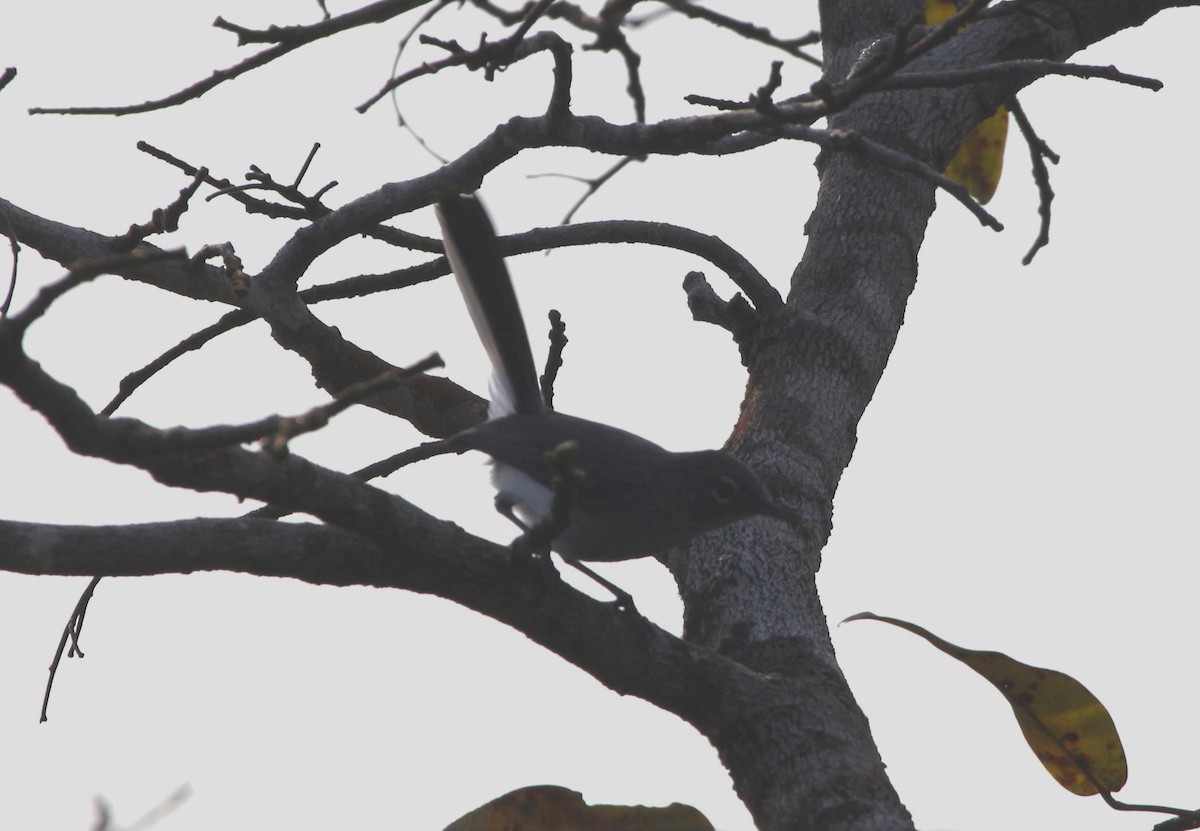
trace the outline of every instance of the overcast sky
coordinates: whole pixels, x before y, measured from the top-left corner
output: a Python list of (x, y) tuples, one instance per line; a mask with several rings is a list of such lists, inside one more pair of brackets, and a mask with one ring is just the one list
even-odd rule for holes
[[(1056, 152), (1053, 241), (1028, 268), (1019, 265), (1039, 222), (1025, 146), (1014, 136), (993, 211), (1007, 226), (1002, 235), (983, 228), (957, 203), (940, 196), (905, 324), (839, 492), (819, 587), (832, 622), (864, 609), (910, 619), (963, 646), (992, 649), (1076, 676), (1110, 707), (1131, 763), (1127, 801), (1198, 805), (1194, 674), (1198, 423), (1195, 112), (1200, 80), (1191, 43), (1197, 13), (1176, 10), (1076, 57), (1163, 80), (1158, 94), (1096, 80), (1046, 79), (1020, 97), (1035, 126)], [(187, 782), (193, 795), (157, 827), (167, 831), (254, 827), (439, 829), (474, 806), (521, 785), (552, 783), (580, 790), (590, 802), (696, 805), (724, 831), (751, 829), (709, 744), (676, 718), (614, 693), (514, 632), (443, 600), (393, 591), (324, 588), (226, 573), (103, 581), (83, 633), (87, 658), (61, 668), (47, 724), (36, 723), (48, 662), (85, 580), (0, 575), (0, 828), (87, 829), (98, 794), (127, 825)], [(288, 3), (224, 3), (26, 3), (0, 17), (0, 63), (21, 73), (0, 95), (0, 193), (30, 211), (105, 233), (118, 233), (172, 199), (186, 179), (134, 148), (141, 139), (235, 181), (254, 163), (286, 181), (319, 140), (309, 185), (337, 179), (332, 205), (435, 166), (384, 104), (362, 117), (352, 110), (388, 77), (404, 22), (313, 46), (173, 111), (116, 119), (24, 115), (29, 106), (129, 103), (166, 94), (243, 56), (210, 22), (218, 13), (244, 24), (311, 22), (317, 10)], [(572, 337), (558, 391), (561, 409), (630, 428), (677, 450), (719, 446), (731, 427), (744, 377), (725, 333), (690, 321), (678, 283), (700, 263), (681, 254), (624, 246), (523, 257), (512, 265), (536, 344), (548, 307), (562, 309)], [(911, 635), (866, 621), (834, 629), (835, 646), (901, 796), (922, 829), (1146, 829), (1160, 818), (1117, 813), (1060, 789), (1025, 748), (1007, 705), (988, 684)], [(621, 173), (578, 216), (667, 220), (723, 236), (782, 289), (802, 249), (800, 231), (816, 193), (811, 147), (788, 144), (725, 160), (659, 159)], [(47, 425), (1, 391), (0, 516), (49, 523), (115, 523), (244, 512), (232, 498), (165, 490), (137, 471), (71, 458)], [(29, 353), (100, 408), (123, 376), (225, 311), (105, 277), (71, 293), (29, 334)], [(255, 325), (225, 336), (148, 383), (120, 411), (160, 426), (242, 421), (323, 401), (304, 366)], [(444, 281), (397, 296), (323, 305), (316, 312), (358, 343), (399, 365), (440, 350), (454, 379), (485, 393), (486, 361), (452, 285)], [(744, 49), (701, 25), (669, 19), (641, 33), (652, 119), (688, 112), (686, 92), (738, 99), (762, 84), (774, 54)], [(534, 60), (485, 83), (478, 76), (423, 80), (402, 91), (400, 106), (438, 153), (456, 156), (512, 112), (537, 112), (548, 89), (548, 63)], [(483, 191), (502, 232), (556, 222), (579, 195), (578, 183), (529, 173), (599, 174), (607, 164), (577, 152), (527, 154), (487, 179)], [(427, 509), (501, 542), (512, 534), (493, 514), (484, 464), (469, 458), (428, 462), (384, 484)], [(363, 410), (295, 443), (295, 452), (347, 471), (420, 440), (403, 424)], [(171, 246), (232, 241), (253, 273), (296, 226), (249, 217), (220, 199), (194, 202)], [(659, 624), (678, 632), (680, 611), (669, 574), (654, 562), (601, 567)], [(629, 119), (616, 57), (580, 55), (575, 110)], [(317, 262), (306, 285), (416, 262), (395, 249), (359, 242)], [(16, 308), (61, 272), (23, 250)], [(430, 31), (473, 43), (479, 25), (447, 11)], [(801, 64), (786, 66), (785, 92), (804, 90), (816, 76)], [(771, 22), (779, 33), (812, 29), (816, 14)], [(403, 228), (433, 233), (431, 213), (400, 218)], [(439, 56), (413, 44), (404, 65)]]

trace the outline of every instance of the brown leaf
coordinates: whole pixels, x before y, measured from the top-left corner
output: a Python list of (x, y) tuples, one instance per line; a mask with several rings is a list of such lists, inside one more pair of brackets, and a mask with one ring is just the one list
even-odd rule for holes
[(663, 808), (638, 806), (586, 805), (581, 794), (559, 786), (542, 785), (522, 788), (504, 795), (470, 812), (447, 826), (446, 831), (713, 831), (713, 826), (696, 808), (676, 803)]
[(911, 622), (864, 612), (850, 617), (845, 621), (869, 619), (889, 623), (917, 634), (945, 653), (963, 662), (996, 686), (1010, 703), (1026, 741), (1050, 774), (1064, 787), (1076, 794), (1085, 796), (1120, 790), (1126, 782), (1128, 770), (1124, 752), (1113, 720), (1100, 701), (1075, 679), (1061, 672), (1027, 665), (998, 652), (970, 650), (950, 643)]

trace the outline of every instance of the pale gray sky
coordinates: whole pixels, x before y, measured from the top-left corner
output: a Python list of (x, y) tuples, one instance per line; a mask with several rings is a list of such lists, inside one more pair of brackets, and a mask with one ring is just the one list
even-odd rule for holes
[[(1014, 136), (993, 211), (1008, 228), (995, 235), (945, 197), (928, 233), (919, 283), (887, 373), (861, 426), (857, 454), (842, 483), (819, 586), (831, 621), (864, 610), (911, 619), (951, 640), (1074, 674), (1110, 707), (1132, 764), (1126, 800), (1195, 805), (1194, 608), (1197, 485), (1196, 322), (1194, 113), (1200, 78), (1189, 40), (1196, 12), (1169, 12), (1076, 58), (1164, 80), (1159, 94), (1094, 80), (1046, 79), (1021, 96), (1028, 115), (1064, 161), (1054, 170), (1053, 241), (1028, 268), (1018, 262), (1037, 231), (1036, 199), (1024, 145)], [(440, 828), (460, 814), (515, 787), (549, 782), (581, 790), (590, 802), (696, 805), (725, 831), (751, 827), (708, 743), (674, 717), (616, 694), (508, 629), (437, 598), (219, 574), (103, 581), (82, 641), (88, 657), (61, 668), (47, 725), (36, 722), (48, 662), (84, 580), (0, 575), (0, 828), (86, 829), (94, 795), (103, 794), (125, 825), (187, 782), (193, 796), (158, 827), (166, 831), (257, 827)], [(333, 204), (433, 166), (384, 106), (363, 117), (352, 112), (388, 76), (400, 25), (316, 45), (171, 112), (123, 118), (26, 117), (27, 106), (122, 103), (160, 96), (238, 58), (230, 36), (207, 26), (218, 13), (247, 25), (289, 21), (290, 2), (255, 3), (255, 18), (221, 3), (30, 3), (4, 15), (0, 60), (21, 74), (0, 96), (3, 196), (57, 220), (115, 234), (170, 200), (186, 181), (133, 147), (140, 139), (234, 179), (254, 163), (286, 179), (317, 140), (324, 144), (307, 181), (339, 180)], [(626, 246), (521, 258), (512, 265), (533, 332), (551, 305), (564, 311), (572, 340), (558, 393), (561, 409), (634, 429), (677, 450), (719, 445), (730, 426), (744, 379), (725, 333), (690, 321), (678, 283), (698, 262), (680, 255)], [(1118, 814), (1056, 786), (1023, 744), (1007, 705), (988, 684), (910, 635), (870, 622), (835, 629), (837, 651), (903, 799), (923, 829), (1147, 829), (1157, 818)], [(727, 160), (659, 159), (616, 178), (580, 216), (666, 219), (722, 236), (784, 288), (815, 189), (811, 147), (790, 144)], [(242, 512), (232, 498), (165, 490), (137, 471), (70, 458), (43, 421), (1, 392), (3, 517), (47, 522), (110, 523)], [(62, 299), (29, 336), (30, 353), (100, 407), (121, 377), (224, 311), (104, 277)], [(319, 400), (305, 367), (252, 325), (181, 361), (137, 393), (122, 411), (162, 426), (233, 421), (296, 411)], [(396, 364), (440, 350), (452, 377), (485, 392), (484, 356), (449, 283), (385, 298), (321, 306), (319, 315)], [(442, 154), (461, 153), (509, 112), (536, 112), (548, 88), (548, 64), (532, 60), (485, 86), (480, 78), (424, 80), (403, 91), (402, 107)], [(765, 81), (769, 52), (748, 58), (703, 26), (668, 23), (705, 57), (685, 64), (678, 35), (669, 53), (654, 53), (655, 30), (644, 33), (652, 119), (686, 111), (685, 92), (739, 98)], [(483, 190), (502, 232), (556, 221), (578, 194), (570, 181), (523, 178), (538, 171), (597, 173), (605, 164), (574, 152), (526, 155), (488, 179)], [(511, 533), (492, 513), (485, 469), (478, 459), (438, 460), (387, 480), (386, 487), (497, 541)], [(249, 217), (219, 200), (195, 203), (169, 242), (190, 248), (231, 239), (253, 272), (293, 227)], [(367, 411), (348, 414), (295, 450), (347, 470), (417, 441), (404, 426)], [(679, 611), (670, 576), (653, 562), (602, 567), (658, 623), (677, 631)], [(577, 109), (627, 119), (627, 104), (601, 85), (623, 86), (615, 57), (580, 55)], [(362, 243), (317, 263), (312, 282), (400, 266), (396, 250)], [(17, 306), (60, 271), (24, 252)], [(434, 30), (469, 42), (475, 29), (446, 13)], [(797, 64), (783, 78), (796, 91), (815, 78)], [(432, 215), (402, 219), (404, 226), (432, 233)], [(776, 26), (806, 32), (815, 16)], [(408, 62), (437, 56), (415, 45)]]

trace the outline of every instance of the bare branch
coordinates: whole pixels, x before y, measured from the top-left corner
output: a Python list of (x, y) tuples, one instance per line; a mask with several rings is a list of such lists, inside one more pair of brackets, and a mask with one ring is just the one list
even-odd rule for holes
[[(69, 657), (83, 658), (84, 654), (79, 646), (79, 639), (88, 606), (101, 577), (94, 575), (79, 598), (65, 626), (48, 672), (48, 677), (44, 692), (43, 701), (38, 722), (43, 723), (48, 720), (48, 707), (53, 686), (64, 652)], [(70, 652), (65, 650), (70, 642)]]
[(779, 114), (773, 99), (774, 94), (782, 84), (782, 62), (776, 60), (772, 64), (768, 81), (751, 94), (742, 102), (713, 98), (696, 94), (685, 96), (685, 101), (692, 104), (712, 107), (722, 110), (732, 110), (749, 109), (770, 116), (778, 118)]
[[(434, 17), (457, 0), (437, 0), (421, 16), (398, 42), (392, 66), (392, 72), (393, 76), (398, 74), (401, 60), (408, 45), (413, 37)], [(416, 130), (400, 110), (398, 96), (392, 94), (391, 100), (398, 125), (407, 130), (421, 148), (427, 152), (440, 163), (445, 164), (448, 160), (434, 150)]]
[(622, 58), (626, 69), (627, 81), (626, 90), (634, 106), (635, 122), (646, 123), (646, 97), (640, 74), (641, 57), (633, 48), (620, 30), (614, 27), (604, 31), (594, 44), (588, 48), (606, 51), (616, 51)]
[[(732, 18), (693, 2), (685, 0), (659, 0), (672, 10), (691, 18), (703, 20), (730, 31), (746, 39), (756, 41), (783, 51), (792, 56), (818, 67), (822, 65), (821, 60), (803, 51), (801, 47), (820, 43), (820, 34), (814, 30), (801, 36), (793, 38), (781, 38), (772, 34), (769, 30), (747, 21), (743, 21)], [(647, 17), (636, 21), (631, 21), (631, 25), (638, 26), (643, 25), (651, 19)]]
[(282, 420), (271, 434), (263, 436), (263, 449), (271, 455), (286, 455), (288, 442), (294, 437), (320, 429), (326, 425), (331, 418), (358, 403), (411, 377), (445, 365), (440, 356), (435, 353), (407, 367), (390, 370), (372, 379), (351, 385), (340, 391), (332, 401), (312, 408), (305, 413)]
[[(506, 623), (581, 667), (617, 691), (640, 696), (690, 721), (703, 732), (758, 717), (759, 708), (812, 708), (812, 699), (804, 692), (811, 681), (758, 674), (737, 663), (681, 641), (635, 615), (626, 615), (556, 580), (530, 583), (524, 570), (510, 568), (502, 548), (471, 537), (449, 523), (438, 522), (401, 499), (292, 455), (278, 460), (237, 447), (203, 448), (194, 440), (180, 442), (134, 419), (105, 420), (95, 417), (73, 391), (51, 378), (5, 334), (8, 323), (0, 320), (0, 379), (43, 416), (77, 453), (140, 466), (166, 484), (203, 491), (215, 490), (274, 503), (317, 516), (332, 527), (251, 519), (209, 519), (127, 526), (46, 526), (0, 520), (0, 567), (29, 573), (150, 574), (219, 569), (292, 577), (316, 583), (391, 586), (439, 594)], [(731, 701), (746, 709), (730, 713), (720, 702)], [(563, 619), (579, 624), (562, 627)]]
[(671, 248), (700, 256), (720, 269), (742, 290), (758, 309), (765, 311), (779, 306), (782, 302), (779, 294), (755, 267), (738, 252), (718, 237), (671, 224), (630, 220), (609, 220), (563, 226), (540, 228), (520, 234), (503, 237), (499, 240), (502, 253), (509, 255), (544, 249), (601, 243), (642, 243)]
[(29, 110), (30, 114), (121, 115), (141, 113), (168, 108), (196, 99), (215, 87), (272, 61), (304, 45), (349, 29), (382, 22), (424, 4), (430, 0), (380, 0), (362, 8), (307, 26), (273, 27), (261, 32), (240, 28), (219, 18), (212, 25), (238, 34), (240, 43), (265, 42), (274, 44), (242, 62), (222, 70), (214, 70), (207, 78), (168, 96), (133, 105), (53, 108), (34, 107)]
[(796, 126), (787, 126), (784, 130), (789, 133), (801, 133), (817, 144), (827, 149), (853, 153), (892, 169), (914, 176), (948, 193), (971, 211), (983, 225), (997, 231), (1002, 231), (1004, 226), (975, 200), (964, 185), (948, 178), (928, 165), (907, 154), (889, 148), (854, 131), (838, 129), (825, 131)]
[(78, 262), (106, 258), (111, 272), (124, 278), (146, 283), (185, 297), (230, 304), (232, 298), (224, 274), (218, 269), (194, 265), (184, 257), (154, 258), (148, 263), (141, 258), (159, 250), (147, 244), (136, 250), (149, 253), (124, 258), (112, 256), (113, 237), (51, 220), (29, 212), (0, 197), (0, 207), (9, 223), (0, 229), (11, 234), (24, 245), (34, 249), (42, 256), (67, 268)]
[(167, 260), (183, 260), (187, 255), (181, 250), (165, 251), (149, 248), (138, 248), (132, 251), (80, 261), (71, 266), (68, 274), (56, 282), (43, 287), (36, 296), (23, 310), (9, 317), (7, 321), (16, 337), (20, 338), (29, 326), (45, 314), (56, 300), (72, 289), (103, 274), (115, 273), (122, 268)]
[(370, 558), (373, 545), (338, 528), (311, 523), (278, 523), (270, 520), (241, 518), (221, 519), (202, 518), (149, 523), (101, 526), (49, 525), (0, 520), (0, 564), (7, 572), (82, 576), (99, 573), (112, 577), (224, 570), (284, 577), (295, 568), (297, 560), (327, 556), (330, 564)]
[[(295, 206), (276, 203), (249, 196), (245, 186), (236, 185), (227, 179), (218, 179), (205, 174), (203, 181), (217, 189), (217, 193), (209, 195), (208, 200), (221, 196), (229, 196), (243, 205), (249, 214), (262, 214), (272, 218), (313, 219), (326, 215), (333, 210), (320, 202), (320, 196), (337, 182), (326, 185), (316, 195), (308, 196), (298, 191), (299, 177), (292, 187), (281, 186), (277, 192), (295, 202)], [(440, 242), (432, 238), (410, 233), (403, 230), (382, 225), (377, 225), (360, 231), (364, 235), (396, 246), (422, 251), (435, 252), (440, 250)], [(191, 177), (203, 170), (143, 141), (138, 141), (137, 149), (173, 166)], [(251, 167), (268, 180), (273, 181), (256, 167)], [(307, 168), (307, 161), (302, 171)]]
[(1051, 75), (1056, 75), (1089, 79), (1097, 78), (1157, 91), (1164, 86), (1160, 80), (1121, 72), (1114, 66), (1092, 66), (1037, 59), (1007, 61), (975, 67), (922, 72), (903, 72), (895, 74), (879, 82), (874, 91), (880, 91), (936, 87), (943, 88), (993, 81), (1011, 81), (1024, 83)]
[(240, 309), (225, 314), (215, 323), (189, 336), (156, 358), (150, 363), (127, 375), (119, 382), (117, 394), (100, 411), (100, 415), (111, 416), (124, 401), (158, 372), (170, 365), (173, 361), (189, 352), (197, 350), (217, 336), (257, 319), (253, 315)]
[(205, 245), (191, 257), (193, 263), (202, 263), (214, 257), (220, 257), (223, 264), (225, 277), (235, 298), (246, 298), (250, 292), (250, 281), (243, 269), (242, 260), (237, 256), (232, 243), (225, 243)]
[[(765, 309), (779, 304), (779, 297), (757, 270), (743, 257), (717, 237), (664, 223), (630, 221), (580, 223), (565, 230), (542, 228), (500, 238), (501, 250), (508, 256), (597, 243), (644, 243), (673, 248), (700, 256), (719, 268), (745, 291), (757, 299), (756, 304)], [(366, 296), (416, 285), (449, 274), (449, 267), (441, 257), (435, 260), (384, 274), (362, 275), (302, 290), (297, 297), (307, 304)], [(201, 347), (218, 336), (257, 319), (257, 315), (248, 310), (236, 310), (226, 314), (213, 324), (190, 335), (143, 367), (125, 376), (119, 384), (118, 392), (100, 412), (110, 416), (133, 392), (176, 359)]]
[(465, 66), (469, 69), (476, 69), (508, 65), (543, 51), (549, 51), (557, 57), (564, 52), (569, 55), (572, 47), (554, 32), (541, 32), (533, 37), (521, 41), (513, 47), (506, 41), (493, 43), (483, 42), (475, 50), (468, 50), (453, 41), (442, 41), (423, 34), (420, 39), (422, 43), (438, 46), (450, 52), (449, 56), (438, 61), (423, 64), (391, 79), (377, 92), (355, 108), (357, 112), (364, 113), (385, 96), (412, 80), (437, 73), (445, 69), (457, 66)]
[[(379, 461), (370, 464), (351, 473), (350, 476), (359, 481), (368, 482), (374, 479), (387, 476), (405, 466), (448, 453), (464, 453), (462, 448), (454, 444), (449, 440), (443, 439), (423, 443)], [(280, 519), (293, 513), (290, 509), (277, 505), (266, 505), (245, 514), (245, 518)]]
[(0, 206), (0, 220), (3, 224), (12, 256), (9, 280), (3, 301), (0, 304), (0, 319), (7, 316), (15, 293), (19, 270), (19, 256), (21, 248), (18, 240), (18, 236), (5, 210)]
[(114, 251), (121, 252), (130, 251), (148, 236), (178, 230), (178, 224), (182, 215), (187, 209), (191, 198), (196, 192), (207, 176), (207, 169), (201, 168), (195, 174), (192, 182), (180, 191), (176, 199), (165, 208), (155, 208), (149, 221), (140, 225), (133, 224), (124, 235), (115, 239), (113, 245)]
[(542, 396), (547, 408), (553, 410), (554, 386), (558, 372), (563, 365), (562, 354), (569, 341), (565, 334), (566, 325), (559, 310), (551, 309), (548, 314), (550, 324), (549, 337), (549, 343), (550, 347), (547, 354), (545, 369), (539, 380)]
[(685, 276), (683, 284), (688, 306), (695, 320), (714, 324), (728, 331), (740, 346), (746, 345), (749, 335), (758, 327), (759, 317), (741, 295), (735, 295), (730, 301), (725, 301), (716, 294), (702, 272), (690, 272)]
[(645, 157), (626, 157), (611, 166), (597, 177), (591, 178), (563, 173), (551, 173), (531, 174), (529, 178), (541, 178), (560, 177), (583, 183), (588, 186), (585, 193), (576, 201), (563, 217), (561, 224), (569, 224), (572, 218), (591, 196), (595, 194), (601, 187), (632, 162), (637, 161), (644, 161)]
[(1059, 161), (1059, 157), (1036, 133), (1031, 123), (1015, 97), (1008, 103), (1008, 109), (1013, 115), (1030, 150), (1034, 181), (1038, 187), (1039, 199), (1038, 211), (1041, 219), (1037, 237), (1029, 250), (1022, 259), (1022, 265), (1028, 265), (1040, 249), (1049, 243), (1049, 234), (1051, 219), (1051, 204), (1054, 197), (1045, 160), (1048, 159), (1056, 165)]

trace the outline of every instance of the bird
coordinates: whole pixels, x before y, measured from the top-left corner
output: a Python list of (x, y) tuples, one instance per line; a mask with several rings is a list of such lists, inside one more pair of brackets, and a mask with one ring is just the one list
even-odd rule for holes
[(554, 508), (554, 465), (546, 455), (565, 445), (573, 448), (570, 465), (581, 473), (565, 525), (548, 546), (565, 561), (606, 586), (621, 601), (629, 596), (581, 564), (662, 555), (700, 534), (757, 515), (797, 524), (795, 511), (772, 498), (752, 469), (730, 454), (717, 450), (674, 452), (629, 431), (552, 410), (543, 398), (523, 317), (487, 211), (475, 194), (452, 194), (436, 204), (446, 255), (469, 313), (492, 365), (488, 420), (454, 435), (449, 441), (454, 448), (482, 451), (491, 458), (497, 510), (526, 530), (548, 521)]

